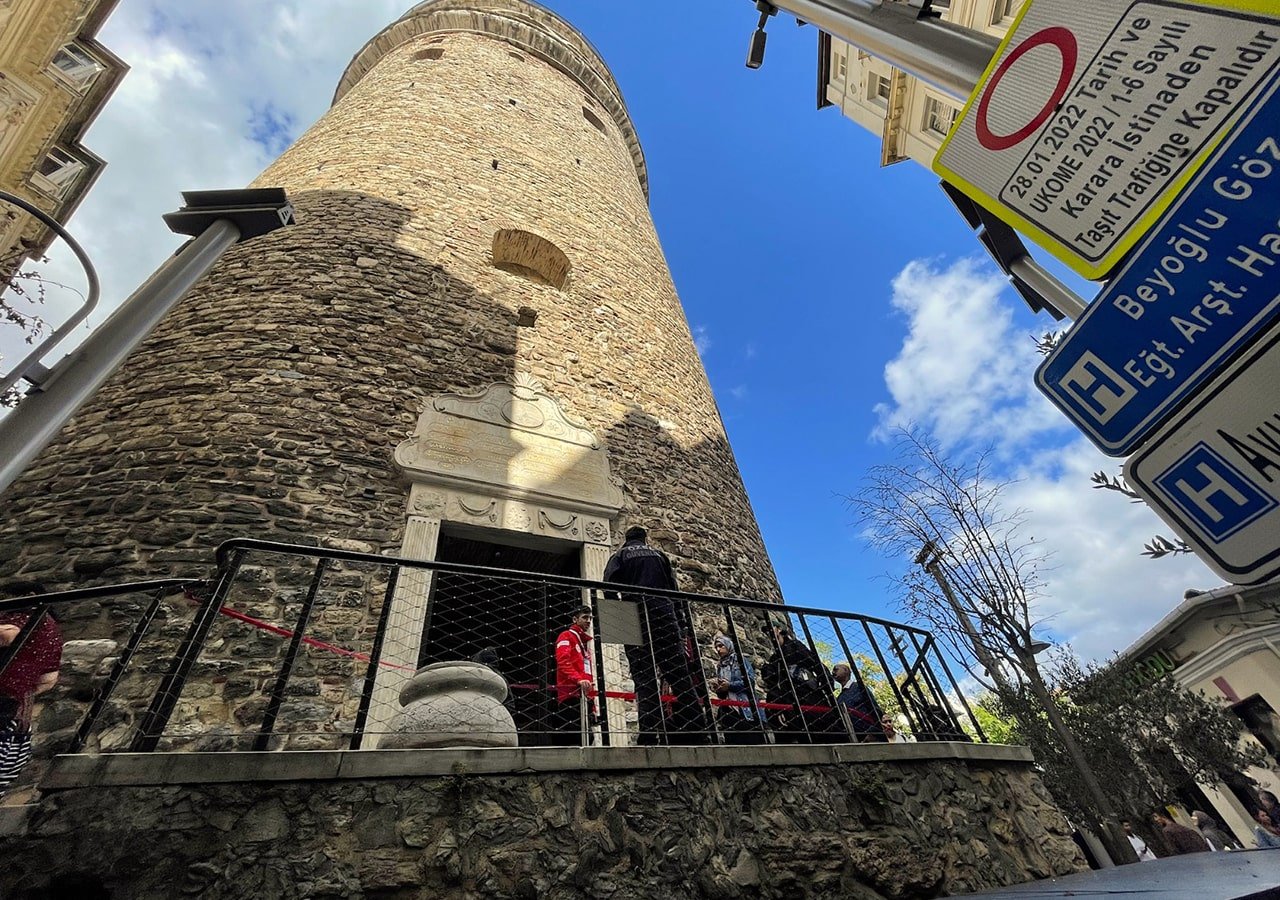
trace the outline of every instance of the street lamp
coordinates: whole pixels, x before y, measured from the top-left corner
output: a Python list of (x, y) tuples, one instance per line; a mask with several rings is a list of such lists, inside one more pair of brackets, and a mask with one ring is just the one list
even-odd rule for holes
[[(172, 231), (194, 237), (147, 279), (78, 349), (47, 370), (32, 360), (23, 360), (22, 376), (36, 385), (0, 425), (0, 493), (7, 489), (41, 450), (51, 442), (72, 415), (111, 376), (181, 298), (211, 268), (231, 245), (293, 224), (293, 209), (283, 188), (183, 192), (184, 207), (163, 217)], [(82, 250), (76, 253), (89, 272), (93, 270)], [(91, 275), (91, 296), (96, 300), (96, 275)]]

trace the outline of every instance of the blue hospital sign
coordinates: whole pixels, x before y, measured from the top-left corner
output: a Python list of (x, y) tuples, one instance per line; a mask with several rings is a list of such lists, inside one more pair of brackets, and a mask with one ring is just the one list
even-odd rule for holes
[(1276, 500), (1255, 486), (1243, 472), (1233, 466), (1206, 443), (1200, 442), (1190, 452), (1154, 480), (1154, 484), (1198, 526), (1209, 540), (1219, 544), (1278, 505)]
[(1123, 456), (1135, 449), (1232, 358), (1280, 317), (1280, 79), (1268, 82), (1258, 104), (1221, 145), (1218, 152), (1151, 235), (1064, 336), (1036, 373), (1036, 384), (1105, 454)]
[(1074, 400), (1078, 408), (1084, 411), (1100, 425), (1107, 424), (1137, 393), (1137, 388), (1092, 352), (1085, 350), (1058, 383), (1060, 389)]
[(1202, 560), (1226, 579), (1237, 584), (1254, 584), (1280, 573), (1280, 326), (1276, 326), (1209, 385), (1198, 398), (1129, 459), (1123, 470), (1129, 483), (1172, 528), (1195, 549)]

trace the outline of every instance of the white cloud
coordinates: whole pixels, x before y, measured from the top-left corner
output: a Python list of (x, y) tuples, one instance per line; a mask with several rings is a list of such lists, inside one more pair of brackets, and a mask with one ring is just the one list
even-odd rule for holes
[(744, 400), (749, 394), (749, 388), (744, 384), (740, 384), (734, 386), (729, 389), (729, 394), (736, 400)]
[(698, 325), (693, 327), (693, 335), (695, 347), (700, 356), (705, 356), (712, 344), (706, 325)]
[(1216, 586), (1221, 580), (1195, 559), (1186, 557), (1152, 560), (1140, 555), (1143, 543), (1154, 533), (1173, 534), (1149, 509), (1112, 492), (1092, 489), (1089, 476), (1098, 469), (1115, 475), (1119, 460), (1107, 459), (1077, 433), (1034, 387), (1032, 374), (1040, 359), (1026, 331), (1014, 325), (1015, 297), (994, 269), (966, 259), (944, 268), (934, 261), (918, 260), (907, 265), (893, 283), (893, 306), (907, 316), (907, 335), (899, 352), (885, 367), (885, 380), (892, 402), (877, 405), (879, 435), (907, 422), (922, 425), (954, 453), (991, 445), (1003, 477), (1017, 479), (1005, 493), (1008, 507), (1026, 510), (1026, 536), (1040, 540), (1053, 555), (1038, 613), (1057, 639), (1068, 641), (1086, 658), (1100, 658), (1125, 647), (1181, 600), (1184, 588)]
[(924, 426), (947, 446), (995, 441), (1002, 444), (1019, 443), (1037, 433), (1063, 424), (1055, 411), (1036, 394), (1030, 375), (1039, 360), (1030, 338), (1015, 327), (1005, 280), (991, 268), (965, 258), (943, 269), (935, 261), (917, 260), (908, 264), (893, 282), (892, 306), (908, 318), (908, 334), (899, 353), (885, 368), (885, 381), (893, 402), (876, 405), (880, 436), (894, 427), (913, 422)]
[(1114, 492), (1094, 489), (1088, 481), (1092, 472), (1103, 470), (1115, 475), (1118, 461), (1106, 458), (1081, 437), (1059, 446), (1050, 446), (1033, 453), (1028, 463), (1013, 473), (1019, 480), (1009, 488), (1005, 499), (1011, 507), (1027, 510), (1027, 535), (1040, 539), (1053, 556), (1045, 577), (1048, 589), (1039, 609), (1053, 633), (1067, 641), (1084, 657), (1098, 659), (1125, 647), (1182, 600), (1184, 589), (1215, 587), (1222, 581), (1195, 558), (1184, 556), (1154, 560), (1141, 556), (1142, 545), (1154, 534), (1173, 534), (1145, 504), (1134, 503)]

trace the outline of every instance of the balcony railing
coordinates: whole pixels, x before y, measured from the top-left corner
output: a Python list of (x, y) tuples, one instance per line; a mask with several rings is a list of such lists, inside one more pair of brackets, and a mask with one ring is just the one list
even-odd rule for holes
[[(478, 658), (501, 675), (508, 688), (504, 704), (520, 746), (593, 743), (600, 745), (965, 740), (986, 740), (933, 637), (923, 630), (873, 617), (762, 601), (645, 589), (642, 595), (621, 586), (561, 576), (234, 539), (218, 548), (216, 571), (207, 579), (173, 579), (76, 590), (0, 602), (0, 612), (52, 610), (67, 636), (80, 639), (64, 661), (62, 682), (36, 723), (37, 754), (178, 751), (359, 749), (405, 738), (405, 723), (397, 720), (399, 691), (421, 665)], [(556, 645), (574, 610), (585, 605), (593, 615), (589, 690), (557, 680)], [(479, 745), (495, 745), (465, 705), (454, 728)], [(851, 665), (844, 687), (834, 681), (830, 668), (842, 660)], [(21, 634), (0, 660), (0, 673), (21, 650)]]

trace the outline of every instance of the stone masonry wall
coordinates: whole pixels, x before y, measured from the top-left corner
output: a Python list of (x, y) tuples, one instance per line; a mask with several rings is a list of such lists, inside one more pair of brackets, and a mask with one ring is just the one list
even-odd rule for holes
[(335, 896), (359, 898), (657, 898), (927, 898), (1065, 874), (1083, 866), (1069, 832), (1028, 762), (915, 761), (809, 766), (543, 772), (470, 776), (461, 762), (446, 776), (154, 786), (82, 787), (48, 793), (21, 835), (7, 839), (0, 886), (7, 898), (37, 897), (54, 886), (101, 887), (112, 898), (283, 898)]
[[(208, 565), (211, 547), (234, 535), (395, 551), (404, 529), (407, 488), (391, 459), (392, 449), (411, 431), (424, 397), (518, 377), (533, 377), (605, 442), (628, 501), (614, 532), (641, 521), (676, 559), (688, 589), (776, 598), (776, 582), (648, 212), (631, 127), (610, 99), (592, 94), (565, 61), (548, 62), (552, 49), (577, 59), (581, 40), (565, 23), (514, 0), (449, 4), (448, 9), (471, 8), (472, 30), (425, 32), (361, 58), (368, 71), (255, 183), (286, 187), (297, 208), (298, 225), (232, 249), (83, 410), (5, 498), (0, 535), (0, 587), (40, 580), (51, 588), (151, 576)], [(563, 291), (519, 268), (492, 265), (493, 236), (502, 229), (527, 230), (556, 244), (571, 265)], [(518, 325), (522, 308), (537, 312), (534, 325)], [(609, 76), (598, 59), (582, 65)], [(410, 14), (427, 17), (433, 3)]]

